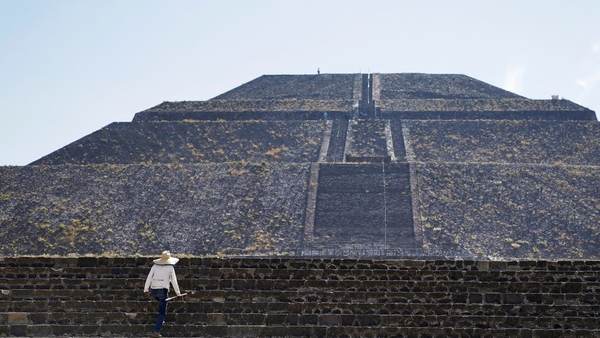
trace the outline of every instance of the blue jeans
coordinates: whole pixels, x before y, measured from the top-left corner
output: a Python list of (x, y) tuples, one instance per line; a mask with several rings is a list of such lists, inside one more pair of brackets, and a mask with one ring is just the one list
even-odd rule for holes
[(167, 303), (166, 299), (167, 297), (168, 289), (164, 288), (162, 289), (150, 289), (150, 292), (152, 295), (159, 303), (158, 313), (154, 329), (155, 332), (159, 332), (161, 329), (166, 317)]

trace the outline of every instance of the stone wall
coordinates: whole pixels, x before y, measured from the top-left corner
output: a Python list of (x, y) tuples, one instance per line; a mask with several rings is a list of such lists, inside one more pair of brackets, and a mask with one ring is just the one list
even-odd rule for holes
[(391, 99), (468, 99), (491, 98), (521, 98), (517, 95), (468, 76), (457, 74), (434, 74), (412, 73), (398, 73), (394, 74), (373, 74), (378, 78), (378, 85), (379, 93), (374, 93), (373, 97), (377, 97), (382, 100)]
[(326, 158), (327, 162), (343, 162), (345, 155), (345, 150), (347, 135), (349, 121), (344, 119), (338, 119), (332, 121), (331, 133), (328, 145), (327, 154)]
[(405, 140), (404, 136), (403, 125), (403, 121), (397, 120), (390, 120), (390, 129), (394, 154), (395, 160), (402, 162), (407, 161), (406, 154)]
[(284, 122), (268, 121), (242, 121), (238, 122), (228, 121), (199, 121), (194, 122), (114, 123), (48, 155), (32, 163), (53, 165), (58, 164), (117, 163), (183, 163), (244, 161), (253, 162), (310, 162), (318, 160), (325, 125), (325, 121), (288, 121)]
[(600, 165), (600, 123), (594, 122), (510, 121), (403, 121), (402, 124), (407, 132), (407, 146), (415, 156), (413, 160), (425, 162), (485, 162), (567, 164)]
[(355, 113), (352, 111), (343, 111), (309, 110), (305, 111), (300, 110), (296, 111), (255, 111), (233, 112), (214, 111), (206, 112), (164, 112), (146, 111), (137, 113), (133, 120), (134, 122), (177, 121), (182, 121), (186, 122), (195, 121), (250, 121), (254, 120), (275, 121), (304, 120), (350, 119)]
[(259, 254), (267, 252), (288, 253), (299, 248), (302, 235), (309, 164), (257, 164), (229, 163), (225, 164), (116, 165), (74, 165), (7, 167), (0, 168), (0, 255), (55, 254), (150, 254), (165, 248), (187, 254)]
[(360, 99), (354, 97), (356, 78), (360, 78), (360, 74), (317, 74), (313, 75), (263, 75), (249, 82), (216, 97), (215, 99), (227, 100), (280, 99), (294, 98), (303, 99), (340, 100), (345, 100)]
[(415, 219), (424, 232), (423, 251), (425, 255), (443, 255), (533, 258), (600, 258), (600, 167), (472, 164), (423, 163), (415, 165), (416, 173), (416, 190), (413, 196), (417, 205)]
[(377, 107), (384, 112), (495, 112), (499, 113), (508, 112), (533, 112), (537, 111), (548, 112), (558, 111), (556, 112), (589, 111), (591, 110), (564, 99), (558, 100), (536, 100), (520, 98), (490, 98), (486, 99), (405, 99), (383, 100), (377, 101)]
[(350, 120), (348, 139), (346, 151), (346, 160), (350, 162), (376, 161), (378, 162), (390, 160), (387, 149), (385, 130), (386, 120)]
[(567, 100), (548, 100), (510, 99), (502, 98), (500, 99), (412, 99), (382, 100), (376, 102), (379, 116), (385, 119), (397, 120), (402, 119), (431, 120), (555, 120), (580, 120), (597, 121), (596, 116), (593, 111)]
[(215, 99), (207, 101), (186, 101), (164, 102), (143, 112), (225, 112), (282, 111), (344, 111), (351, 110), (353, 103), (352, 99), (340, 100), (295, 99), (286, 99), (236, 100), (224, 100)]
[(291, 120), (335, 118), (337, 116), (349, 116), (353, 111), (355, 102), (351, 100), (323, 100), (301, 99), (284, 99), (280, 100), (266, 99), (264, 100), (221, 100), (164, 102), (156, 106), (138, 113), (134, 116), (134, 121), (173, 121), (190, 119), (201, 120), (214, 120), (218, 119), (235, 120), (250, 120), (254, 119), (267, 120)]
[(501, 112), (495, 111), (423, 111), (384, 111), (378, 112), (378, 115), (385, 119), (398, 120), (538, 120), (561, 121), (577, 121), (581, 120), (590, 121), (597, 121), (594, 111), (588, 110), (575, 110), (573, 111), (505, 111)]
[[(180, 286), (188, 295), (170, 303), (162, 333), (166, 336), (189, 337), (316, 337), (472, 337), (596, 337), (600, 334), (599, 305), (600, 261), (537, 261), (409, 260), (260, 258), (209, 258), (191, 257), (182, 259), (175, 267)], [(155, 318), (156, 302), (143, 295), (142, 288), (153, 257), (88, 257), (70, 258), (20, 257), (0, 260), (0, 336), (139, 336), (150, 331)]]

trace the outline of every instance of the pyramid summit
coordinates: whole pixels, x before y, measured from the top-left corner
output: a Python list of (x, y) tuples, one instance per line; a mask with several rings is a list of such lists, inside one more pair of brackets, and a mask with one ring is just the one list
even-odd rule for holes
[(151, 254), (165, 249), (193, 255), (239, 255), (436, 257), (600, 259), (600, 125), (593, 111), (565, 99), (537, 100), (526, 98), (465, 75), (412, 73), (376, 74), (264, 75), (207, 101), (164, 102), (134, 115), (132, 122), (112, 123), (24, 167), (0, 167), (0, 255)]

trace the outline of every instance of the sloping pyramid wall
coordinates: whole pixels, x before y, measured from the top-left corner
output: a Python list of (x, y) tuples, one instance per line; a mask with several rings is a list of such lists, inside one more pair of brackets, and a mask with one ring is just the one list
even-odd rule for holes
[(566, 100), (531, 100), (463, 75), (441, 74), (324, 74), (263, 76), (208, 101), (165, 102), (137, 114), (131, 123), (113, 123), (38, 160), (26, 167), (0, 167), (0, 255), (76, 254), (113, 255), (152, 254), (164, 248), (187, 254), (383, 256), (438, 256), (495, 258), (600, 258), (600, 166), (600, 128), (593, 111)]

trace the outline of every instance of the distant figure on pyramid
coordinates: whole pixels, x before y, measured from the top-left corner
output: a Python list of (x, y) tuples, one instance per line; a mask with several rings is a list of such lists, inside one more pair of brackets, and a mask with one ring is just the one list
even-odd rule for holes
[(320, 69), (318, 66), (317, 73), (319, 76), (320, 74)]
[(152, 262), (154, 263), (147, 277), (144, 288), (144, 293), (146, 294), (150, 293), (159, 303), (158, 313), (154, 329), (152, 333), (151, 337), (161, 337), (160, 332), (166, 318), (167, 302), (169, 299), (167, 297), (170, 285), (171, 283), (177, 296), (181, 296), (182, 295), (179, 288), (174, 268), (174, 266), (179, 260), (178, 258), (172, 257), (170, 251), (163, 251), (159, 259), (156, 259)]

